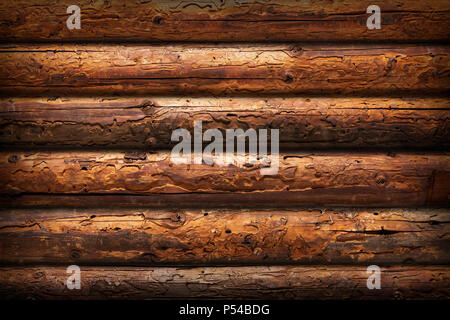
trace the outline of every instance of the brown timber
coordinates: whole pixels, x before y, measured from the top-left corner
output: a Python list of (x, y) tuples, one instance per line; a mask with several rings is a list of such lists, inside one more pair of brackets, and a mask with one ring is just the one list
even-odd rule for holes
[(374, 299), (447, 299), (450, 291), (450, 268), (446, 266), (410, 266), (381, 268), (381, 290), (369, 290), (366, 283), (368, 278), (367, 267), (343, 266), (261, 266), (178, 268), (128, 267), (81, 267), (81, 290), (69, 290), (66, 285), (67, 277), (66, 266), (61, 267), (30, 267), (0, 268), (0, 297), (12, 299), (163, 299), (177, 298), (194, 299), (204, 298), (211, 299), (353, 299), (361, 300)]
[(54, 45), (50, 44), (34, 45), (11, 45), (5, 44), (0, 46), (0, 93), (10, 96), (43, 95), (54, 97), (73, 94), (87, 96), (97, 95), (196, 94), (228, 95), (279, 94), (364, 94), (377, 95), (425, 92), (429, 94), (447, 92), (450, 88), (449, 74), (450, 70), (449, 47), (405, 44), (330, 45), (312, 44), (297, 45), (289, 44), (228, 44), (112, 45)]
[[(445, 41), (449, 39), (450, 21), (449, 17), (450, 5), (447, 0), (394, 0), (375, 3), (369, 0), (343, 0), (335, 1), (321, 0), (309, 1), (277, 0), (268, 2), (254, 1), (177, 1), (157, 0), (152, 1), (126, 0), (101, 1), (97, 0), (76, 0), (81, 12), (81, 30), (69, 30), (66, 26), (66, 20), (71, 16), (67, 12), (67, 8), (75, 3), (70, 0), (53, 1), (49, 0), (17, 0), (0, 2), (0, 41), (104, 41), (267, 41)], [(368, 6), (378, 4), (381, 10), (381, 29), (369, 30), (365, 24), (371, 13), (366, 13)]]
[(202, 121), (203, 130), (217, 128), (225, 135), (225, 129), (240, 128), (244, 130), (251, 128), (255, 130), (269, 128), (280, 130), (280, 147), (285, 148), (339, 148), (370, 147), (444, 148), (450, 146), (450, 102), (443, 98), (372, 98), (349, 97), (319, 98), (262, 98), (172, 97), (151, 96), (143, 98), (60, 98), (56, 99), (42, 98), (12, 98), (0, 100), (0, 145), (11, 147), (56, 147), (149, 148), (167, 148), (177, 143), (171, 141), (171, 133), (178, 128), (185, 128), (193, 134), (194, 121)]

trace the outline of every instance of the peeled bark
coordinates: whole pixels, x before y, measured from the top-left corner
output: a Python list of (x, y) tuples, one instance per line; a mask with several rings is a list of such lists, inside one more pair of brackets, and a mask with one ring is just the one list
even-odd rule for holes
[(9, 95), (41, 95), (54, 96), (75, 94), (79, 95), (168, 94), (259, 94), (282, 93), (335, 94), (394, 94), (424, 91), (428, 94), (447, 92), (450, 88), (449, 75), (450, 67), (449, 46), (386, 45), (312, 45), (273, 44), (261, 45), (251, 44), (215, 45), (209, 44), (195, 45), (187, 44), (165, 45), (9, 45), (0, 45), (0, 81), (1, 93)]
[(238, 128), (245, 130), (271, 128), (280, 130), (280, 144), (282, 148), (345, 148), (356, 147), (375, 148), (379, 147), (408, 148), (448, 148), (450, 144), (450, 102), (443, 98), (358, 98), (240, 98), (188, 97), (178, 98), (152, 96), (145, 98), (68, 98), (52, 100), (47, 98), (13, 98), (0, 100), (0, 145), (11, 147), (37, 147), (44, 146), (124, 148), (161, 148), (170, 147), (177, 143), (171, 141), (171, 133), (178, 128), (185, 128), (193, 134), (194, 121), (202, 121), (203, 129), (218, 128), (225, 136), (225, 129)]
[[(369, 0), (266, 1), (168, 1), (20, 0), (0, 2), (0, 199), (0, 299), (56, 299), (448, 299), (450, 295), (450, 132), (449, 120), (450, 62), (450, 4), (449, 0), (393, 0), (381, 2), (381, 29), (368, 30), (367, 24)], [(204, 130), (217, 129), (225, 136), (226, 129), (279, 129), (281, 152), (277, 159), (260, 155), (255, 164), (247, 156), (227, 165), (208, 154), (196, 164), (175, 164), (170, 154), (172, 132), (181, 127), (193, 134), (194, 122), (202, 121)], [(75, 4), (81, 8), (81, 30), (67, 29), (67, 7)], [(68, 265), (81, 266), (81, 290), (67, 289)], [(381, 290), (367, 289), (368, 265), (381, 266)], [(264, 176), (262, 170), (279, 162), (278, 172)]]
[(219, 299), (327, 299), (356, 299), (360, 300), (373, 299), (447, 299), (450, 291), (450, 270), (448, 266), (439, 266), (427, 267), (421, 266), (381, 268), (381, 290), (368, 290), (367, 285), (368, 274), (365, 267), (337, 266), (315, 266), (301, 267), (287, 266), (265, 267), (179, 268), (148, 268), (126, 267), (121, 268), (105, 267), (81, 267), (81, 290), (69, 290), (66, 285), (68, 276), (65, 267), (0, 268), (0, 296), (6, 299), (163, 299), (177, 298), (192, 299), (198, 298)]
[[(447, 0), (407, 0), (384, 1), (377, 3), (367, 0), (353, 0), (329, 1), (323, 0), (307, 1), (279, 0), (267, 2), (253, 1), (195, 1), (189, 2), (160, 0), (145, 2), (136, 0), (128, 1), (112, 0), (107, 2), (82, 0), (76, 2), (81, 11), (81, 30), (69, 30), (66, 26), (66, 21), (70, 15), (65, 10), (75, 2), (68, 0), (57, 1), (45, 0), (17, 0), (15, 1), (1, 1), (0, 6), (0, 40), (5, 41), (93, 40), (138, 41), (380, 41), (444, 41), (449, 39), (449, 16), (450, 6)], [(371, 14), (366, 13), (368, 6), (378, 4), (381, 10), (381, 29), (369, 30), (365, 24)]]
[(66, 264), (89, 265), (210, 265), (297, 264), (443, 264), (450, 264), (450, 211), (446, 209), (298, 209), (274, 210), (184, 210), (178, 209), (152, 210), (141, 209), (100, 209), (6, 210), (0, 211), (0, 264)]
[[(401, 153), (395, 154), (367, 153), (284, 153), (280, 155), (278, 172), (273, 175), (262, 175), (262, 170), (268, 166), (265, 156), (252, 165), (247, 158), (229, 165), (218, 163), (216, 158), (204, 156), (202, 164), (175, 164), (170, 152), (102, 152), (94, 151), (54, 152), (4, 152), (0, 154), (0, 194), (12, 196), (16, 199), (13, 205), (20, 205), (20, 196), (44, 196), (48, 204), (58, 203), (57, 196), (104, 196), (109, 195), (119, 200), (102, 200), (101, 205), (119, 205), (122, 200), (126, 204), (156, 207), (165, 205), (190, 206), (293, 206), (297, 205), (314, 206), (414, 206), (449, 204), (450, 156), (445, 153), (439, 154)], [(213, 161), (213, 165), (208, 165), (206, 160)], [(102, 197), (88, 200), (96, 202)], [(272, 159), (274, 168), (277, 160)], [(65, 205), (71, 205), (69, 200)]]

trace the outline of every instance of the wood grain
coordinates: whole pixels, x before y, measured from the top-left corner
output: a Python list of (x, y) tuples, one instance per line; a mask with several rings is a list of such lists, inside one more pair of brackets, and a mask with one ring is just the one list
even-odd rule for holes
[[(75, 4), (69, 0), (56, 1), (48, 0), (18, 0), (14, 1), (1, 1), (0, 6), (0, 41), (87, 41), (102, 41), (106, 40), (121, 41), (366, 41), (444, 41), (449, 39), (449, 16), (450, 6), (447, 0), (397, 0), (376, 2), (365, 0), (342, 0), (329, 2), (325, 0), (305, 1), (284, 0), (266, 1), (169, 1), (159, 0), (146, 2), (137, 0), (125, 1), (116, 0), (106, 1), (94, 1), (82, 0), (75, 2), (81, 8), (81, 30), (69, 30), (65, 25), (69, 16), (66, 12), (68, 6)], [(368, 30), (366, 22), (370, 14), (366, 13), (367, 7), (373, 4), (379, 4), (381, 11), (381, 30)]]
[(135, 94), (139, 95), (154, 94), (186, 94), (241, 95), (287, 93), (322, 94), (369, 94), (373, 95), (400, 94), (423, 92), (427, 94), (447, 92), (450, 88), (449, 73), (450, 69), (449, 46), (387, 45), (374, 44), (362, 45), (331, 45), (307, 44), (303, 45), (283, 44), (220, 44), (123, 45), (5, 45), (0, 45), (0, 93), (11, 96), (22, 95), (44, 95), (52, 97), (71, 94), (89, 96)]
[[(19, 0), (0, 3), (0, 299), (448, 299), (450, 295), (450, 143), (449, 109), (450, 75), (450, 2), (446, 0), (399, 0), (381, 1), (381, 30), (367, 30), (369, 0), (184, 1), (98, 0)], [(267, 158), (224, 165), (210, 158), (195, 164), (176, 164), (170, 159), (171, 133), (181, 127), (193, 133), (194, 121), (202, 121), (204, 129), (280, 129), (279, 171), (274, 175), (262, 175), (261, 169), (268, 166)], [(67, 290), (67, 265), (81, 265), (81, 290)], [(368, 290), (366, 267), (372, 264), (381, 266), (381, 290)], [(68, 30), (66, 8), (74, 4), (81, 8), (81, 30)]]
[(218, 128), (225, 137), (225, 130), (230, 128), (255, 129), (271, 128), (280, 130), (280, 147), (285, 148), (330, 148), (334, 149), (359, 147), (370, 148), (450, 148), (450, 102), (443, 98), (342, 98), (337, 97), (317, 98), (262, 98), (172, 97), (150, 96), (143, 98), (59, 98), (54, 100), (47, 98), (18, 98), (0, 99), (0, 145), (11, 148), (54, 147), (151, 148), (163, 148), (172, 147), (171, 134), (176, 128), (185, 128), (193, 134), (194, 121), (202, 121), (203, 130)]
[(68, 275), (65, 267), (54, 267), (0, 268), (0, 297), (7, 299), (160, 299), (180, 298), (189, 299), (197, 298), (220, 299), (318, 299), (322, 300), (335, 299), (353, 299), (357, 300), (378, 299), (447, 299), (450, 291), (450, 270), (448, 266), (436, 266), (430, 267), (418, 266), (381, 268), (381, 290), (368, 290), (366, 284), (367, 278), (366, 267), (318, 266), (299, 267), (289, 266), (263, 267), (178, 268), (100, 267), (81, 267), (81, 290), (69, 290), (66, 286)]
[[(449, 186), (439, 178), (442, 174), (447, 175), (450, 170), (450, 159), (448, 154), (397, 153), (399, 154), (337, 152), (333, 153), (305, 152), (284, 153), (280, 155), (278, 173), (274, 175), (261, 175), (261, 169), (268, 165), (263, 157), (253, 165), (247, 160), (228, 165), (218, 163), (215, 158), (209, 158), (214, 164), (174, 164), (169, 151), (143, 152), (51, 151), (45, 152), (1, 152), (0, 157), (0, 177), (3, 182), (0, 186), (0, 194), (12, 196), (15, 200), (8, 204), (20, 205), (20, 196), (35, 195), (49, 197), (46, 201), (58, 203), (56, 196), (100, 196), (123, 197), (115, 200), (100, 200), (102, 205), (120, 205), (120, 203), (158, 207), (162, 205), (193, 206), (293, 206), (297, 205), (314, 206), (415, 206), (449, 204)], [(71, 205), (71, 201), (66, 199), (65, 205)], [(89, 198), (95, 202), (99, 199)]]
[(186, 210), (176, 209), (154, 210), (137, 208), (133, 209), (54, 209), (0, 210), (0, 264), (29, 264), (126, 265), (205, 265), (304, 264), (364, 264), (450, 264), (450, 209), (363, 209), (341, 208), (336, 209), (232, 210)]

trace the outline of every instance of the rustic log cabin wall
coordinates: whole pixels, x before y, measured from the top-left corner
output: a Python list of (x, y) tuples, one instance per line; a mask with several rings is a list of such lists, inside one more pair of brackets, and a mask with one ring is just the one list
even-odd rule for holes
[[(379, 1), (352, 0), (284, 1), (76, 1), (81, 13), (81, 28), (68, 29), (71, 1), (23, 0), (0, 2), (0, 298), (73, 299), (145, 299), (198, 298), (221, 299), (450, 299), (450, 101), (447, 96), (450, 88), (450, 2), (445, 0)], [(177, 129), (193, 136), (200, 121), (203, 132), (214, 130), (224, 137), (230, 129), (279, 131), (279, 137), (267, 135), (267, 150), (277, 145), (280, 151), (270, 158), (278, 163), (276, 174), (264, 175), (265, 156), (251, 162), (247, 148), (243, 162), (224, 163), (206, 158), (196, 163), (174, 163), (171, 152), (180, 141), (172, 136)], [(66, 286), (68, 265), (80, 265), (82, 288), (71, 290)], [(380, 266), (382, 290), (370, 290), (367, 285), (367, 266)], [(381, 8), (381, 28), (368, 29), (368, 6), (377, 5)], [(193, 159), (212, 140), (191, 141)]]

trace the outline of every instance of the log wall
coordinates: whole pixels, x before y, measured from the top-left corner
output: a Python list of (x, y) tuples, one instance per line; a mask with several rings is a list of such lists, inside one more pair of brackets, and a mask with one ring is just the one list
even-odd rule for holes
[[(445, 299), (450, 298), (450, 183), (450, 104), (448, 99), (450, 67), (449, 50), (450, 2), (442, 0), (381, 1), (381, 29), (367, 29), (367, 6), (377, 4), (367, 0), (265, 1), (77, 1), (81, 11), (81, 29), (70, 30), (66, 27), (68, 0), (20, 0), (0, 2), (0, 299)], [(279, 169), (275, 175), (262, 175), (267, 158), (224, 164), (207, 156), (198, 164), (174, 164), (171, 157), (173, 131), (182, 127), (193, 134), (195, 122), (202, 121), (203, 130), (218, 129), (224, 136), (227, 129), (279, 129)], [(73, 264), (81, 267), (82, 290), (68, 290), (66, 267)], [(366, 286), (368, 265), (380, 265), (382, 290), (369, 290)]]
[(334, 209), (319, 208), (315, 209), (234, 209), (205, 209), (201, 210), (187, 209), (110, 209), (19, 209), (1, 211), (0, 223), (0, 264), (26, 264), (131, 265), (208, 265), (225, 266), (278, 264), (317, 265), (423, 264), (450, 264), (450, 244), (447, 225), (450, 221), (450, 213), (443, 209), (387, 209), (383, 208), (363, 209), (344, 208)]
[(195, 121), (202, 121), (203, 130), (220, 129), (224, 135), (227, 128), (258, 129), (270, 128), (280, 130), (279, 144), (282, 149), (322, 149), (377, 148), (442, 149), (449, 146), (450, 124), (449, 116), (450, 104), (446, 98), (420, 98), (320, 97), (301, 98), (297, 97), (273, 98), (224, 98), (210, 97), (206, 98), (150, 96), (143, 98), (39, 98), (0, 99), (0, 143), (3, 147), (14, 148), (30, 146), (37, 147), (60, 147), (125, 148), (130, 149), (155, 148), (162, 149), (171, 147), (176, 143), (170, 140), (172, 131), (178, 128), (187, 129), (192, 135)]
[(85, 267), (83, 274), (86, 285), (80, 290), (68, 290), (65, 284), (67, 276), (65, 268), (58, 267), (42, 268), (0, 268), (0, 294), (22, 299), (165, 299), (195, 298), (220, 299), (236, 299), (244, 296), (250, 299), (318, 299), (351, 299), (355, 300), (394, 299), (446, 299), (450, 285), (448, 267), (423, 267), (416, 269), (409, 267), (395, 267), (385, 268), (385, 289), (379, 293), (366, 287), (367, 274), (366, 268), (350, 267), (334, 267), (318, 266), (312, 267), (267, 266), (263, 267), (177, 268), (99, 267)]

